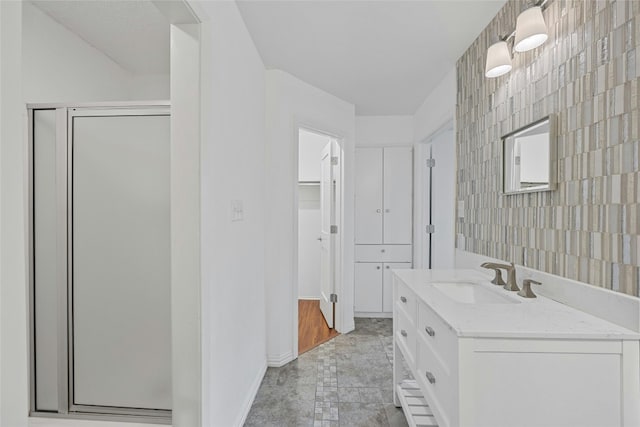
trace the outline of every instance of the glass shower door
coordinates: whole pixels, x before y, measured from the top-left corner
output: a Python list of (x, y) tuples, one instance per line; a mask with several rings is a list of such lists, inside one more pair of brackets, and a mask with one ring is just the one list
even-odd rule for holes
[(69, 151), (70, 159), (69, 194), (70, 288), (70, 407), (71, 411), (104, 412), (104, 408), (112, 408), (110, 412), (152, 411), (171, 410), (170, 272), (170, 135), (168, 111), (76, 109), (69, 109)]

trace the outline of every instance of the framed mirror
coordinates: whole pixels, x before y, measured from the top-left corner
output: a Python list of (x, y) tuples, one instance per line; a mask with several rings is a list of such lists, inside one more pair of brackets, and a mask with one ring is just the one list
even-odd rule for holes
[(557, 163), (555, 133), (555, 125), (553, 116), (548, 116), (502, 137), (502, 181), (504, 194), (516, 194), (528, 192), (549, 191), (555, 189), (557, 170)]

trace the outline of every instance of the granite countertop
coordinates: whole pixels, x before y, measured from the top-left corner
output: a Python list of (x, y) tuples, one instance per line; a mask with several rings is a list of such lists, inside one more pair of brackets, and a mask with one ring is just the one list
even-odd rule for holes
[[(421, 300), (431, 307), (442, 320), (460, 337), (529, 338), (603, 340), (640, 340), (640, 334), (540, 295), (536, 298), (523, 298), (514, 293), (492, 284), (486, 276), (474, 270), (455, 269), (457, 270), (393, 270), (394, 275), (407, 285), (416, 295)], [(458, 282), (472, 283), (500, 295), (515, 303), (478, 303), (470, 304), (457, 302), (434, 287), (437, 282), (448, 284)], [(536, 292), (535, 285), (531, 288)]]

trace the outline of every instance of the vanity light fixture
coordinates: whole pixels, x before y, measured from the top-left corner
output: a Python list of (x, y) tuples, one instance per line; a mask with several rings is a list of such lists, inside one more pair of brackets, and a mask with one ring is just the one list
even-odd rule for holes
[(488, 48), (485, 69), (485, 76), (488, 78), (493, 78), (501, 76), (509, 72), (512, 68), (512, 62), (511, 53), (509, 47), (509, 42), (513, 41), (513, 50), (516, 52), (524, 52), (540, 46), (548, 39), (548, 31), (542, 13), (548, 0), (543, 0), (538, 2), (533, 6), (525, 10), (518, 16), (516, 24), (516, 29), (507, 36), (501, 38), (498, 42), (493, 44)]
[(540, 46), (547, 40), (548, 36), (547, 29), (542, 13), (542, 8), (539, 6), (534, 6), (522, 12), (517, 19), (515, 34), (514, 50), (518, 52), (524, 52)]
[(488, 47), (485, 71), (485, 77), (492, 78), (498, 77), (507, 73), (512, 69), (511, 55), (510, 54), (508, 45), (506, 41), (500, 41)]

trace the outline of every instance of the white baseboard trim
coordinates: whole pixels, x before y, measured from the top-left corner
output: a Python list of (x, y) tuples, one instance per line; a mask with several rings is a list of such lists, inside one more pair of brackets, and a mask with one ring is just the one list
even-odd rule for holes
[(284, 354), (277, 356), (267, 356), (267, 366), (270, 367), (281, 367), (293, 360), (293, 354), (291, 351)]
[(318, 297), (299, 297), (298, 300), (309, 300), (318, 301), (321, 299)]
[(257, 376), (252, 384), (247, 397), (242, 407), (243, 408), (237, 421), (234, 425), (240, 427), (244, 425), (257, 394), (267, 369), (267, 362), (265, 362), (259, 371)]
[(355, 318), (391, 318), (393, 317), (393, 313), (388, 313), (382, 312), (384, 313), (376, 312), (355, 312), (354, 315)]

